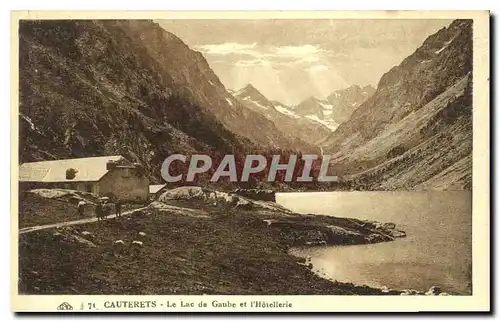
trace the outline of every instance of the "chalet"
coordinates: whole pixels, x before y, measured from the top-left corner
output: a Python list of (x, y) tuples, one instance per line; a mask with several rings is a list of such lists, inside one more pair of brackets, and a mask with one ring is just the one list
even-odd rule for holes
[(149, 181), (145, 175), (143, 169), (140, 165), (131, 163), (121, 156), (106, 156), (102, 157), (96, 157), (56, 160), (24, 163), (19, 166), (19, 184), (21, 190), (40, 188), (56, 188), (77, 190), (94, 193), (100, 196), (106, 196), (126, 201), (147, 201), (149, 190)]

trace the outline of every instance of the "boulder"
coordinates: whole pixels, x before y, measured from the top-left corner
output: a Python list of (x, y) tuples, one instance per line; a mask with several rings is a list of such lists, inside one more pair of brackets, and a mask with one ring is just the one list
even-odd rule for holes
[(437, 286), (433, 286), (424, 294), (427, 295), (439, 295), (441, 292), (441, 288)]
[(382, 235), (374, 233), (372, 233), (365, 237), (366, 242), (369, 243), (376, 243), (385, 241), (388, 239)]
[(96, 246), (94, 243), (86, 239), (76, 235), (70, 235), (72, 236), (67, 239), (71, 239), (74, 242), (81, 244), (88, 247), (95, 248)]
[(95, 239), (95, 235), (87, 231), (82, 231), (80, 234), (85, 238)]
[(252, 209), (252, 203), (244, 199), (239, 198), (236, 203), (235, 207), (243, 209), (248, 210)]
[(233, 191), (233, 192), (239, 195), (253, 200), (266, 201), (275, 202), (276, 200), (275, 193), (273, 190), (257, 189), (237, 189)]
[(201, 187), (193, 186), (185, 186), (167, 190), (160, 195), (158, 199), (159, 201), (178, 200), (201, 199), (206, 199), (205, 192)]
[(388, 230), (392, 230), (396, 228), (396, 225), (393, 223), (384, 223), (382, 226), (383, 229)]
[(383, 286), (380, 288), (381, 292), (385, 293), (389, 293), (391, 291), (386, 287), (388, 286)]
[(403, 290), (403, 292), (399, 295), (420, 295), (421, 293), (415, 290), (409, 289), (405, 290)]

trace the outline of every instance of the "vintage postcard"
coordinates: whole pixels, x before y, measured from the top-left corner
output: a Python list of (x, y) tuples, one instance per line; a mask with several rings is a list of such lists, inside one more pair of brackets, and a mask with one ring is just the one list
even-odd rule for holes
[(428, 11), (132, 12), (108, 12), (12, 11), (12, 278), (12, 310), (18, 312), (396, 312), (490, 311), (489, 90), (489, 11)]

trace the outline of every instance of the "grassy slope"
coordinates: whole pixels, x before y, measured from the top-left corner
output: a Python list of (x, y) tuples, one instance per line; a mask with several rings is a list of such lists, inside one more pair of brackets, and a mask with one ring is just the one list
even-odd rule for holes
[[(75, 192), (59, 198), (46, 198), (31, 192), (21, 192), (19, 199), (19, 217), (18, 227), (21, 228), (58, 223), (63, 222), (95, 217), (95, 204), (96, 198), (90, 194), (74, 191)], [(87, 204), (85, 208), (83, 217), (80, 216), (77, 210), (78, 198), (84, 199)], [(122, 206), (122, 212), (143, 206), (138, 204), (126, 204)], [(114, 214), (114, 208), (112, 208), (111, 214)]]
[[(52, 200), (35, 195), (34, 195), (29, 198), (19, 198), (19, 228), (29, 227), (34, 226), (60, 222), (80, 219), (76, 206), (66, 202), (57, 200)], [(84, 219), (93, 216), (92, 208), (88, 207), (85, 212)]]
[[(206, 212), (206, 216), (191, 216), (158, 211), (153, 209), (130, 216), (125, 216), (118, 220), (112, 219), (105, 222), (96, 222), (59, 230), (64, 234), (81, 234), (85, 230), (95, 235), (89, 238), (97, 247), (90, 247), (77, 243), (58, 240), (54, 237), (55, 230), (45, 230), (21, 235), (19, 243), (20, 272), (19, 291), (24, 294), (382, 294), (379, 290), (327, 281), (315, 275), (306, 266), (296, 264), (301, 260), (286, 253), (291, 243), (289, 236), (283, 236), (284, 230), (266, 227), (261, 218), (262, 214), (251, 210), (245, 211), (220, 205), (216, 207), (209, 204), (192, 201), (184, 201), (178, 205)], [(139, 253), (130, 253), (126, 250), (116, 252), (115, 240), (122, 239), (127, 244), (136, 239), (139, 231), (145, 232), (146, 236), (141, 238), (144, 245)], [(341, 223), (342, 219), (332, 219)]]

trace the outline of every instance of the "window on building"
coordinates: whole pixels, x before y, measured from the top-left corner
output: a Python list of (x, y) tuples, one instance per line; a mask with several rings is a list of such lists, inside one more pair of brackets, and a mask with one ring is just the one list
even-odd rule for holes
[(85, 189), (87, 192), (92, 192), (92, 184), (86, 184)]

